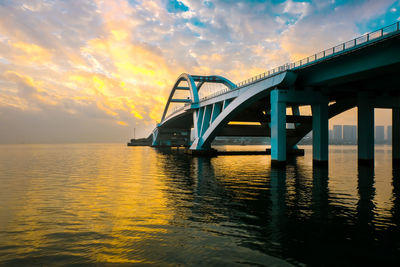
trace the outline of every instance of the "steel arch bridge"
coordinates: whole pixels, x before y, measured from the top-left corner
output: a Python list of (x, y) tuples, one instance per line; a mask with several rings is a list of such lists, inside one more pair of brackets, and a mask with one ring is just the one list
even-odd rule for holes
[[(204, 76), (185, 74), (180, 75), (173, 86), (160, 121), (151, 134), (152, 146), (187, 146), (191, 152), (205, 153), (211, 150), (211, 143), (216, 136), (271, 136), (271, 160), (276, 163), (285, 162), (287, 150), (293, 148), (308, 132), (313, 131), (313, 158), (315, 162), (326, 163), (328, 159), (328, 119), (354, 107), (358, 107), (358, 156), (360, 162), (372, 163), (374, 156), (374, 108), (389, 108), (393, 110), (393, 160), (400, 160), (400, 37), (399, 22), (326, 50), (294, 63), (284, 65), (236, 84), (221, 76)], [(224, 85), (224, 89), (207, 97), (199, 98), (199, 90), (208, 83)], [(301, 114), (301, 106), (311, 106), (312, 114)], [(170, 103), (182, 103), (181, 107), (169, 113)], [(178, 91), (187, 91), (187, 98), (176, 98)]]

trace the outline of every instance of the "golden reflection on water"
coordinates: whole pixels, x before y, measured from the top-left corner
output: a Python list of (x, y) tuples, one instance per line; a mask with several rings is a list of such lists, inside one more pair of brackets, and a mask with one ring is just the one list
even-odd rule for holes
[[(391, 159), (391, 155), (392, 151), (390, 146), (379, 146), (375, 151), (375, 179), (376, 177), (374, 186), (376, 191), (376, 195), (374, 201), (377, 210), (380, 217), (387, 218), (392, 217), (393, 201), (394, 198), (393, 193), (393, 179), (390, 179), (393, 177), (391, 165), (390, 163)], [(388, 177), (389, 179), (379, 179), (382, 177)], [(386, 222), (385, 224), (381, 224), (381, 226), (387, 225)]]
[[(357, 167), (357, 150), (356, 146), (330, 146), (330, 153), (329, 169), (330, 175), (329, 186), (330, 192), (340, 197), (344, 197), (345, 203), (338, 201), (339, 205), (356, 206), (360, 198), (362, 187), (362, 181), (358, 180), (371, 178), (371, 184), (367, 185), (372, 189), (371, 193), (373, 194), (370, 199), (373, 205), (373, 211), (376, 222), (379, 226), (379, 220), (386, 218), (391, 217), (391, 211), (393, 207), (393, 196), (391, 154), (391, 148), (388, 146), (376, 146), (375, 151), (375, 168), (363, 167)], [(380, 226), (388, 225), (388, 221), (386, 220)]]
[[(16, 232), (14, 239), (8, 241), (10, 246), (21, 245), (14, 253), (21, 255), (35, 251), (38, 247), (47, 246), (48, 239), (61, 235), (60, 240), (64, 239), (65, 235), (78, 233), (82, 235), (72, 236), (76, 247), (81, 246), (88, 250), (84, 253), (94, 261), (107, 262), (139, 262), (143, 259), (129, 259), (124, 257), (127, 243), (134, 242), (138, 243), (158, 233), (168, 231), (161, 226), (167, 225), (172, 215), (170, 210), (166, 209), (166, 199), (163, 190), (165, 177), (155, 164), (147, 164), (156, 161), (157, 153), (149, 148), (144, 153), (142, 149), (132, 149), (122, 154), (119, 146), (109, 146), (101, 150), (97, 145), (55, 146), (32, 145), (21, 147), (14, 151), (6, 164), (17, 162), (23, 169), (15, 168), (10, 175), (13, 179), (16, 187), (7, 188), (7, 192), (1, 192), (7, 206), (13, 208), (7, 209), (4, 205), (1, 211), (1, 225), (10, 232)], [(88, 246), (102, 242), (104, 246)], [(81, 146), (88, 146), (85, 151)], [(10, 215), (8, 211), (16, 212)], [(85, 238), (86, 234), (91, 238)], [(98, 233), (102, 234), (97, 238)]]
[[(330, 146), (329, 170), (312, 167), (311, 146), (305, 146), (306, 156), (290, 159), (284, 170), (271, 169), (269, 155), (245, 156), (220, 156), (213, 158), (189, 158), (180, 150), (159, 151), (151, 148), (103, 145), (0, 145), (0, 248), (0, 259), (7, 259), (49, 255), (66, 255), (78, 257), (67, 263), (83, 263), (78, 260), (88, 263), (149, 263), (158, 264), (169, 257), (169, 252), (179, 254), (181, 249), (200, 250), (204, 253), (215, 253), (222, 247), (236, 249), (236, 243), (219, 243), (225, 235), (241, 236), (232, 229), (243, 228), (240, 233), (243, 239), (249, 238), (268, 243), (272, 247), (281, 247), (287, 234), (288, 220), (295, 218), (301, 221), (329, 220), (328, 213), (336, 209), (341, 212), (329, 215), (343, 217), (348, 224), (372, 224), (379, 228), (399, 227), (393, 217), (394, 202), (399, 198), (393, 189), (390, 148), (380, 146), (376, 152), (376, 169), (358, 168), (356, 147)], [(259, 232), (245, 228), (262, 228), (263, 234), (271, 239), (260, 239)], [(264, 145), (250, 149), (264, 150)], [(250, 225), (258, 220), (263, 222), (259, 225)], [(226, 150), (238, 148), (226, 146)], [(249, 147), (240, 148), (249, 151)]]

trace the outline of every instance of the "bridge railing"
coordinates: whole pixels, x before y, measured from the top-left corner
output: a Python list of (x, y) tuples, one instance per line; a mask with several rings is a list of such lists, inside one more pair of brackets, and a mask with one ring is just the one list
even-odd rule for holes
[[(335, 55), (340, 54), (371, 42), (375, 41), (388, 35), (400, 31), (400, 21), (392, 24), (375, 31), (363, 35), (351, 40), (317, 53), (308, 57), (292, 63), (287, 63), (278, 67), (255, 76), (243, 81), (236, 84), (237, 87), (234, 89), (229, 89), (227, 88), (204, 97), (199, 100), (200, 102), (205, 100), (210, 99), (223, 94), (227, 92), (239, 89), (242, 87), (260, 80), (268, 78), (288, 70), (291, 70), (306, 66), (306, 65), (321, 61), (329, 58)], [(167, 118), (184, 109), (185, 106), (190, 104), (184, 104), (186, 105), (174, 111), (165, 118)]]
[(174, 108), (172, 112), (167, 115), (164, 119), (164, 121), (171, 117), (177, 113), (183, 110), (184, 110), (185, 107), (191, 104), (189, 103), (185, 103), (185, 105), (178, 107)]
[(349, 41), (343, 43), (320, 52), (308, 57), (292, 63), (287, 63), (268, 71), (238, 83), (236, 87), (242, 87), (249, 84), (262, 79), (267, 78), (274, 75), (285, 71), (294, 69), (299, 68), (308, 64), (318, 61), (326, 59), (332, 56), (354, 48), (360, 45), (375, 41), (380, 38), (384, 37), (400, 30), (400, 21), (392, 24), (370, 33), (361, 36)]

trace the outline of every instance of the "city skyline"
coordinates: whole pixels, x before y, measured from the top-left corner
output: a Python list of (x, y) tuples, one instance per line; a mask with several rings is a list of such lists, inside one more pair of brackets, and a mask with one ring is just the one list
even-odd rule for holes
[[(159, 119), (171, 88), (177, 76), (182, 72), (206, 75), (215, 74), (226, 77), (234, 82), (238, 82), (277, 66), (299, 59), (399, 20), (400, 1), (271, 1), (265, 2), (243, 1), (89, 1), (6, 1), (0, 2), (0, 126), (0, 143), (39, 143), (124, 142), (132, 137), (136, 127), (136, 137), (146, 137)], [(330, 120), (329, 124), (356, 124), (356, 113), (353, 109)], [(391, 125), (391, 111), (376, 109), (375, 114), (376, 125)]]
[[(357, 144), (357, 125), (333, 125), (333, 127), (329, 129), (329, 141), (332, 143), (340, 143), (353, 144)], [(392, 140), (392, 125), (385, 126), (383, 125), (375, 125), (374, 134), (374, 139), (376, 144), (391, 144)], [(307, 136), (311, 137), (311, 133)]]

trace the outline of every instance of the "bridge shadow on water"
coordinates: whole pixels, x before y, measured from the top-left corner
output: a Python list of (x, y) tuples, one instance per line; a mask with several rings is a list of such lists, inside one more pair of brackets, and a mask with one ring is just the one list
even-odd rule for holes
[[(352, 192), (340, 194), (334, 185), (340, 181), (332, 167), (313, 167), (300, 157), (290, 159), (285, 169), (271, 169), (269, 156), (234, 156), (209, 158), (187, 156), (180, 150), (157, 150), (163, 156), (162, 167), (169, 178), (166, 192), (175, 216), (171, 224), (185, 224), (185, 227), (194, 228), (206, 235), (203, 239), (208, 248), (218, 252), (220, 257), (226, 257), (227, 261), (258, 265), (265, 265), (264, 257), (271, 256), (284, 260), (295, 265), (326, 266), (396, 266), (400, 261), (400, 167), (393, 165), (391, 198), (392, 204), (388, 212), (382, 215), (376, 204), (376, 180), (374, 168), (361, 166), (357, 168), (356, 177), (344, 177), (355, 182), (356, 186)], [(198, 248), (197, 254), (201, 257), (204, 247), (191, 241), (191, 245)], [(176, 175), (176, 168), (182, 169), (181, 175)]]

